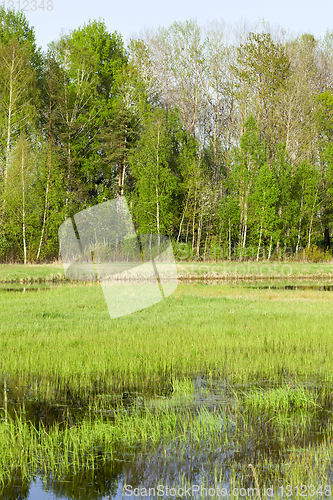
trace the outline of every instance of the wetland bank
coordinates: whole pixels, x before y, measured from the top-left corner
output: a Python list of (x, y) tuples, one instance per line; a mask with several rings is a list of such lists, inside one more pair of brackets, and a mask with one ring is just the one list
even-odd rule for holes
[[(33, 294), (0, 291), (1, 356), (0, 487), (3, 498), (33, 498), (33, 492), (45, 488), (62, 498), (87, 499), (122, 498), (130, 488), (164, 487), (164, 498), (176, 498), (165, 488), (188, 488), (192, 485), (214, 489), (234, 498), (241, 497), (240, 488), (256, 488), (256, 476), (262, 498), (268, 497), (263, 488), (274, 487), (274, 497), (282, 496), (281, 486), (308, 487), (307, 495), (316, 498), (329, 498), (332, 484), (333, 430), (332, 405), (333, 399), (332, 317), (333, 305), (329, 265), (309, 265), (302, 267), (303, 280), (297, 280), (298, 268), (287, 281), (283, 276), (263, 280), (183, 281), (170, 297), (152, 307), (111, 321), (101, 289), (97, 284), (54, 283), (55, 267), (33, 269), (25, 268), (25, 277), (16, 269), (10, 277), (7, 266), (0, 269), (3, 288), (36, 286)], [(209, 495), (199, 490), (193, 496), (205, 498)], [(26, 283), (7, 284), (24, 278)]]

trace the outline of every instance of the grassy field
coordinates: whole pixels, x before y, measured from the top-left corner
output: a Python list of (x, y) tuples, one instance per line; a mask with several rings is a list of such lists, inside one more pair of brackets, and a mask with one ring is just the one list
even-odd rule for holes
[[(286, 484), (331, 484), (333, 424), (331, 413), (333, 394), (332, 320), (333, 293), (313, 290), (253, 289), (234, 283), (197, 283), (181, 283), (173, 295), (152, 307), (114, 320), (110, 319), (101, 288), (98, 284), (65, 284), (31, 292), (0, 292), (0, 371), (2, 378), (0, 389), (0, 478), (4, 484), (13, 473), (51, 475), (59, 477), (99, 468), (102, 461), (112, 460), (125, 450), (133, 450), (133, 458), (143, 453), (148, 464), (160, 459), (166, 468), (174, 459), (186, 463), (190, 448), (197, 469), (205, 462), (207, 468), (201, 479), (204, 484), (254, 485), (254, 476), (247, 463), (252, 460), (261, 487), (271, 481), (278, 487), (282, 480)], [(329, 275), (331, 267), (325, 264), (297, 264), (304, 276)], [(45, 278), (55, 274), (57, 267), (53, 265), (42, 269), (31, 267), (24, 276)], [(51, 412), (61, 409), (54, 421), (38, 419), (32, 409), (38, 407)], [(20, 267), (7, 268), (7, 279), (21, 279)], [(183, 484), (189, 479), (180, 475), (174, 477), (174, 484)], [(313, 425), (317, 425), (316, 440), (303, 437), (314, 435)], [(198, 379), (204, 380), (204, 388), (198, 389)], [(129, 412), (126, 395), (131, 403)], [(258, 453), (259, 442), (264, 443)]]
[(21, 264), (0, 264), (0, 283), (22, 282), (28, 282), (49, 281), (65, 279), (65, 277), (62, 263), (57, 263), (53, 264), (36, 265), (30, 264), (25, 265)]
[(199, 372), (219, 376), (227, 374), (229, 378), (245, 380), (251, 377), (279, 378), (285, 370), (304, 376), (318, 375), (333, 379), (332, 328), (333, 294), (327, 292), (256, 289), (246, 289), (235, 285), (194, 283), (180, 285), (172, 296), (150, 308), (114, 320), (110, 320), (100, 285), (69, 285), (27, 293), (2, 293), (0, 317), (1, 329), (0, 345), (1, 353), (0, 369), (24, 377), (33, 374), (72, 379), (77, 378), (80, 388), (84, 387), (83, 379), (93, 380), (95, 376), (123, 385), (125, 380), (128, 385), (150, 384), (167, 374), (186, 375)]

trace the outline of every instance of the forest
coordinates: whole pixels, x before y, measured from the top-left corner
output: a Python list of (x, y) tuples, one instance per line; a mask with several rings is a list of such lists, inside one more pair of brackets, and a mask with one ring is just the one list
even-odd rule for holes
[(282, 29), (273, 29), (264, 23), (254, 28), (234, 27), (215, 21), (202, 28), (196, 21), (177, 22), (152, 32), (146, 31), (125, 45), (121, 33), (109, 33), (103, 20), (93, 20), (50, 43), (45, 54), (36, 44), (35, 33), (22, 12), (0, 9), (0, 262), (48, 262), (59, 258), (58, 228), (65, 219), (84, 209), (122, 195), (126, 197), (138, 233), (170, 236), (178, 259), (273, 259), (283, 255), (331, 256), (333, 207), (333, 31), (318, 40), (311, 34), (289, 35)]

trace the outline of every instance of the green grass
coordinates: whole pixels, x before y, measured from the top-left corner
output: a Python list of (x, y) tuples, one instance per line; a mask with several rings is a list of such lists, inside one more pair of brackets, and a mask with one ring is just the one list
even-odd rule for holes
[(247, 407), (253, 410), (265, 411), (269, 414), (290, 413), (299, 410), (307, 410), (320, 407), (317, 403), (315, 397), (301, 386), (294, 387), (296, 386), (285, 385), (287, 386), (280, 387), (266, 391), (264, 390), (258, 391), (258, 390), (249, 392), (245, 394), (244, 402)]
[(188, 443), (198, 451), (204, 440), (212, 449), (227, 441), (227, 427), (222, 423), (227, 421), (222, 407), (213, 415), (203, 407), (196, 413), (187, 408), (181, 409), (179, 395), (193, 394), (193, 384), (188, 380), (181, 381), (175, 380), (175, 402), (165, 399), (148, 402), (144, 409), (139, 405), (135, 405), (130, 411), (122, 406), (112, 411), (112, 420), (104, 418), (107, 406), (100, 403), (89, 408), (89, 417), (74, 425), (69, 425), (67, 420), (48, 429), (41, 424), (38, 429), (31, 423), (20, 418), (15, 420), (10, 418), (0, 423), (0, 483), (5, 481), (10, 475), (13, 469), (19, 468), (24, 476), (49, 472), (57, 476), (70, 472), (75, 473), (85, 468), (97, 466), (96, 449), (103, 453), (103, 461), (112, 458), (117, 452), (119, 445), (128, 446), (139, 445), (152, 453), (158, 448), (166, 453), (171, 443), (177, 444), (178, 452), (185, 456)]
[(0, 283), (8, 283), (17, 281), (20, 282), (26, 282), (49, 281), (65, 279), (65, 277), (62, 263), (58, 263), (56, 264), (45, 264), (41, 265), (37, 264), (29, 264), (25, 265), (21, 264), (0, 264)]
[(268, 377), (277, 380), (286, 372), (292, 372), (301, 377), (324, 377), (333, 380), (332, 327), (333, 293), (328, 292), (242, 289), (228, 285), (183, 284), (167, 299), (152, 307), (114, 320), (110, 320), (101, 288), (96, 285), (65, 286), (51, 290), (26, 293), (1, 293), (0, 330), (0, 370), (19, 376), (22, 383), (31, 376), (40, 392), (51, 391), (63, 380), (82, 388), (93, 381), (108, 382), (114, 386), (129, 387), (148, 386), (154, 381), (158, 384), (166, 377), (203, 373), (216, 377), (226, 376), (233, 381)]
[[(0, 423), (0, 483), (5, 483), (14, 469), (19, 471), (24, 478), (36, 474), (51, 474), (55, 477), (62, 477), (66, 474), (76, 474), (84, 470), (98, 468), (104, 461), (119, 457), (119, 449), (133, 449), (133, 459), (143, 453), (146, 463), (155, 462), (157, 455), (165, 466), (175, 461), (186, 463), (189, 453), (197, 465), (205, 454), (210, 458), (206, 468), (214, 469), (213, 464), (217, 460), (221, 463), (215, 470), (215, 481), (221, 483), (221, 470), (229, 470), (234, 477), (234, 487), (241, 487), (245, 479), (249, 479), (246, 456), (240, 461), (234, 461), (234, 451), (245, 452), (251, 442), (258, 442), (257, 420), (246, 419), (245, 413), (254, 410), (253, 406), (245, 407), (232, 404), (217, 404), (213, 412), (202, 405), (193, 409), (180, 406), (179, 395), (194, 396), (193, 384), (188, 380), (175, 380), (176, 393), (170, 398), (150, 400), (144, 409), (141, 405), (135, 405), (131, 410), (121, 407), (114, 411), (112, 421), (100, 413), (101, 405), (91, 407), (89, 417), (72, 426), (65, 421), (50, 428), (40, 425), (39, 429), (21, 418)], [(293, 445), (285, 454), (279, 465), (267, 455), (258, 463), (257, 470), (260, 486), (267, 485), (268, 477), (276, 489), (282, 484), (296, 485), (308, 478), (328, 485), (333, 449), (331, 440), (326, 438), (318, 445), (303, 449)], [(307, 401), (307, 405), (300, 403), (301, 408), (318, 407), (309, 391), (299, 388), (296, 401)], [(271, 402), (269, 408), (277, 408), (276, 400), (284, 399), (283, 392), (289, 391), (285, 388), (266, 392), (264, 399)], [(281, 439), (293, 444), (295, 436), (291, 436), (286, 427), (281, 429), (279, 422), (273, 422), (277, 430), (281, 430)], [(202, 477), (203, 483), (211, 484), (212, 476)], [(254, 402), (257, 393), (252, 392), (251, 397)], [(224, 455), (230, 453), (229, 459)], [(263, 398), (260, 391), (258, 397)]]
[[(271, 476), (277, 485), (281, 479), (292, 484), (306, 479), (310, 467), (313, 480), (328, 481), (332, 454), (333, 424), (329, 421), (320, 443), (302, 447), (300, 440), (320, 411), (331, 390), (333, 380), (332, 329), (333, 293), (320, 291), (249, 289), (229, 284), (182, 283), (170, 297), (150, 308), (113, 320), (109, 316), (100, 285), (68, 284), (48, 290), (25, 293), (0, 293), (0, 373), (5, 373), (8, 392), (8, 415), (5, 423), (3, 390), (0, 386), (0, 476), (3, 481), (17, 468), (27, 475), (34, 473), (61, 475), (99, 466), (98, 452), (105, 461), (121, 449), (136, 449), (153, 461), (155, 455), (164, 458), (166, 465), (172, 460), (188, 460), (189, 448), (198, 465), (207, 452), (212, 464), (229, 449), (231, 458), (222, 464), (235, 484), (252, 481), (246, 454), (249, 445), (262, 438), (288, 444), (279, 468), (270, 456), (262, 456), (256, 465), (260, 485), (266, 484)], [(74, 426), (70, 419), (46, 429), (25, 421), (24, 412), (17, 421), (11, 408), (12, 402), (74, 405), (74, 401), (85, 408), (85, 413)], [(227, 388), (237, 383), (242, 385), (223, 397), (223, 403), (216, 404), (212, 412), (210, 384), (222, 381)], [(137, 393), (131, 410), (114, 401), (126, 391)], [(198, 396), (191, 380), (200, 374), (208, 383)], [(267, 389), (244, 389), (246, 384), (268, 379), (272, 385)], [(233, 456), (235, 450), (246, 458), (238, 462)], [(164, 396), (173, 390), (171, 399)], [(307, 387), (317, 386), (317, 392)]]

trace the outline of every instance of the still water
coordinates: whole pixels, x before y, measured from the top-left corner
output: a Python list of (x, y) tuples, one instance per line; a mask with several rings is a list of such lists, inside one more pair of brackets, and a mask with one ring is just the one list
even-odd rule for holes
[[(31, 478), (30, 482), (22, 482), (18, 476), (7, 485), (2, 494), (3, 500), (99, 500), (131, 498), (141, 498), (138, 494), (142, 488), (155, 488), (155, 497), (142, 495), (142, 498), (177, 498), (177, 496), (165, 493), (176, 492), (186, 484), (196, 488), (207, 485), (214, 487), (217, 477), (220, 489), (224, 487), (230, 495), (231, 469), (241, 471), (247, 468), (249, 463), (259, 466), (263, 459), (268, 459), (271, 468), (281, 462), (292, 445), (301, 447), (320, 443), (332, 421), (333, 397), (328, 395), (325, 401), (321, 401), (322, 406), (312, 413), (300, 433), (283, 435), (259, 420), (258, 415), (253, 414), (251, 423), (253, 427), (249, 433), (246, 423), (242, 428), (242, 415), (237, 408), (240, 395), (251, 389), (266, 391), (280, 386), (280, 384), (272, 385), (267, 379), (250, 384), (229, 386), (227, 380), (209, 380), (204, 377), (198, 376), (192, 380), (194, 391), (189, 395), (170, 394), (159, 397), (172, 405), (180, 408), (186, 406), (197, 416), (199, 409), (204, 408), (213, 413), (222, 406), (230, 408), (227, 417), (233, 425), (238, 426), (244, 438), (235, 433), (229, 444), (222, 444), (213, 449), (202, 440), (197, 447), (185, 442), (185, 455), (180, 452), (175, 443), (171, 443), (168, 456), (164, 455), (158, 445), (149, 449), (139, 445), (130, 447), (120, 447), (112, 460), (107, 459), (93, 470), (84, 470), (74, 476), (68, 475), (59, 480), (37, 477)], [(57, 407), (44, 408), (31, 402), (25, 405), (26, 418), (36, 425), (39, 420), (45, 425), (52, 424), (61, 410)], [(158, 401), (150, 396), (136, 393), (127, 394), (128, 408), (136, 401), (145, 406), (153, 406)], [(302, 387), (311, 392), (319, 386), (323, 389), (324, 381), (303, 382)], [(68, 407), (68, 411), (78, 419), (85, 418), (83, 409), (79, 414), (72, 402)], [(268, 486), (271, 480), (269, 467), (266, 460), (266, 473), (263, 478)], [(188, 498), (207, 498), (195, 489)], [(325, 394), (329, 395), (333, 388), (327, 385)], [(252, 481), (248, 478), (247, 487), (255, 487)]]

